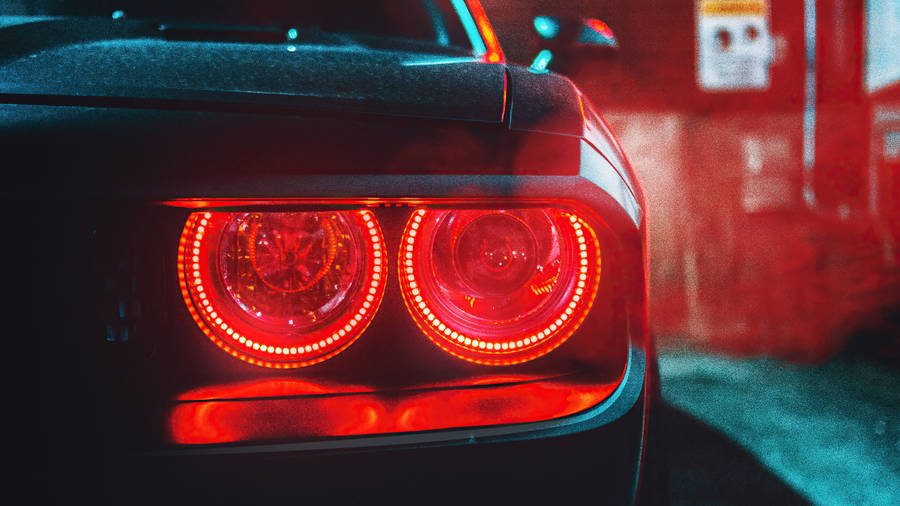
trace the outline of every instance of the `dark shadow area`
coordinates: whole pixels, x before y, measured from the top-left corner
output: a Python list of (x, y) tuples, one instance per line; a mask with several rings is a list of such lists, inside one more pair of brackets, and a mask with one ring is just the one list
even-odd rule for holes
[(895, 370), (900, 370), (900, 302), (897, 305), (886, 307), (877, 312), (868, 324), (863, 325), (851, 334), (844, 348), (837, 357), (848, 360), (869, 361), (889, 367)]
[(689, 505), (705, 504), (712, 505), (811, 504), (807, 500), (762, 465), (754, 456), (722, 434), (688, 414), (670, 405), (661, 404), (657, 414), (660, 418), (661, 444), (668, 466), (669, 498), (672, 505)]

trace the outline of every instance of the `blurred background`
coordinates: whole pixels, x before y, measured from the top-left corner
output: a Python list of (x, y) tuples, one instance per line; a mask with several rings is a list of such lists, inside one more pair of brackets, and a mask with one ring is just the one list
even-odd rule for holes
[[(897, 242), (900, 230), (900, 4), (895, 0), (760, 1), (544, 0), (483, 0), (510, 61), (530, 65), (542, 48), (555, 53), (548, 68), (571, 77), (613, 126), (644, 185), (649, 205), (652, 282), (652, 323), (663, 347), (673, 340), (686, 340), (701, 347), (743, 356), (769, 356), (816, 363), (842, 350), (851, 334), (862, 327), (888, 324), (900, 298)], [(591, 18), (604, 22), (615, 36), (619, 48), (557, 47), (560, 41), (543, 39), (534, 27), (534, 18), (547, 15), (563, 21)], [(897, 339), (890, 343), (875, 343), (884, 354), (898, 358)], [(701, 73), (708, 68), (723, 75), (704, 78)]]
[(675, 504), (900, 504), (900, 244), (900, 0), (689, 0), (670, 2), (647, 0), (482, 0), (510, 61), (568, 75), (611, 123), (642, 182), (647, 196), (651, 261), (651, 320), (659, 351), (671, 496)]

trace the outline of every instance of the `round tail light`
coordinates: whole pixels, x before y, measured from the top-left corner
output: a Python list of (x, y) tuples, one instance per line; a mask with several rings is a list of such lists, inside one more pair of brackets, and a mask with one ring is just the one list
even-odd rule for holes
[(491, 365), (515, 364), (538, 358), (559, 346), (573, 334), (583, 321), (595, 297), (599, 283), (600, 257), (597, 238), (585, 221), (570, 212), (556, 208), (524, 208), (518, 209), (462, 210), (416, 209), (406, 226), (401, 244), (399, 271), (403, 297), (413, 318), (428, 338), (442, 349), (464, 360)]
[(189, 217), (180, 240), (178, 263), (179, 277), (185, 302), (196, 324), (218, 346), (238, 358), (257, 365), (280, 368), (307, 366), (331, 358), (351, 345), (363, 332), (371, 320), (383, 296), (385, 273), (383, 236), (373, 214), (366, 210), (327, 212), (216, 212), (194, 213)]

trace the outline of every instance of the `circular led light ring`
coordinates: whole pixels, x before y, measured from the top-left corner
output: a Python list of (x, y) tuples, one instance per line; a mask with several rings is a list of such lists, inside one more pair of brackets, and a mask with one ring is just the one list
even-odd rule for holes
[[(582, 323), (596, 295), (599, 286), (600, 254), (597, 239), (590, 227), (573, 214), (566, 213), (578, 244), (578, 278), (575, 290), (561, 313), (543, 329), (525, 338), (496, 343), (475, 339), (453, 329), (437, 318), (427, 304), (418, 286), (414, 263), (414, 252), (417, 236), (427, 213), (426, 209), (418, 209), (409, 221), (403, 237), (399, 268), (403, 296), (408, 307), (420, 316), (415, 321), (426, 336), (445, 351), (465, 360), (488, 365), (508, 365), (528, 361), (550, 352), (567, 340)], [(542, 353), (533, 356), (513, 357), (509, 360), (499, 362), (495, 359), (484, 360), (462, 355), (447, 347), (446, 343), (474, 352), (502, 357), (534, 348), (563, 333), (567, 333), (550, 348), (541, 349)], [(592, 237), (595, 248), (596, 267), (593, 282), (589, 284), (591, 270), (586, 236)], [(435, 339), (433, 335), (439, 336), (445, 343)], [(585, 309), (575, 313), (581, 304)], [(577, 313), (577, 321), (572, 322)]]
[[(211, 214), (207, 212), (201, 215), (194, 214), (187, 222), (179, 244), (178, 265), (179, 282), (185, 302), (193, 319), (205, 334), (218, 346), (235, 357), (255, 365), (276, 368), (292, 368), (309, 366), (331, 358), (345, 349), (361, 335), (370, 322), (380, 303), (384, 292), (385, 267), (382, 254), (383, 237), (376, 221), (370, 211), (364, 210), (358, 212), (365, 224), (370, 245), (373, 265), (366, 283), (368, 294), (354, 310), (354, 316), (348, 319), (346, 324), (330, 336), (310, 345), (291, 347), (277, 347), (257, 342), (239, 333), (225, 322), (207, 296), (199, 264), (200, 249)], [(348, 335), (353, 336), (350, 340), (328, 354), (299, 362), (271, 362), (241, 353), (240, 348), (273, 355), (273, 359), (301, 360), (308, 355), (344, 339)], [(194, 304), (189, 286), (193, 288), (200, 305)], [(236, 349), (219, 335), (218, 330), (227, 335)], [(189, 275), (185, 274), (186, 260), (191, 257)]]

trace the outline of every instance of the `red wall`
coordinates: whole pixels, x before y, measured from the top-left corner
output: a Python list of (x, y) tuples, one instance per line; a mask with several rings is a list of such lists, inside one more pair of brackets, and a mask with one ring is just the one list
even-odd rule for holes
[[(696, 86), (694, 3), (643, 0), (577, 1), (573, 2), (482, 0), (511, 60), (528, 64), (541, 47), (530, 22), (538, 14), (598, 17), (609, 23), (623, 47), (614, 59), (586, 61), (567, 70), (570, 77), (581, 87), (613, 125), (644, 184), (649, 202), (651, 257), (651, 320), (662, 343), (685, 340), (711, 349), (740, 354), (763, 354), (812, 361), (824, 359), (841, 348), (852, 329), (875, 323), (882, 307), (896, 306), (900, 293), (897, 266), (897, 204), (872, 206), (870, 169), (875, 162), (872, 102), (863, 90), (863, 6), (861, 0), (817, 1), (815, 165), (805, 169), (803, 161), (806, 54), (803, 0), (772, 1), (770, 22), (777, 43), (770, 88), (760, 92), (706, 93)], [(883, 201), (896, 175), (896, 164), (880, 164)]]

